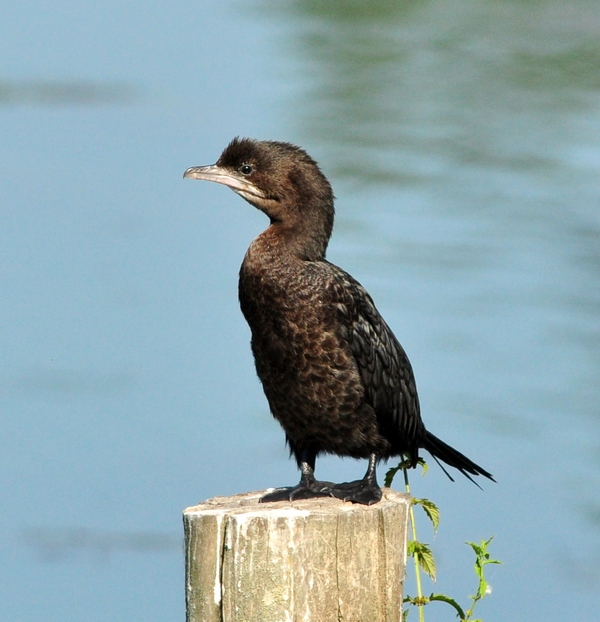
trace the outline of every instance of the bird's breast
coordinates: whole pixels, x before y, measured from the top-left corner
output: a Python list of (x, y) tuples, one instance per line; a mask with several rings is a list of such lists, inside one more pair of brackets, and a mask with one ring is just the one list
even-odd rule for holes
[(242, 311), (252, 331), (252, 344), (258, 371), (282, 367), (297, 372), (316, 373), (317, 368), (346, 369), (349, 365), (349, 352), (336, 323), (338, 312), (334, 302), (328, 299), (327, 291), (320, 267), (312, 263), (294, 259), (256, 262), (247, 256), (240, 271), (239, 296)]

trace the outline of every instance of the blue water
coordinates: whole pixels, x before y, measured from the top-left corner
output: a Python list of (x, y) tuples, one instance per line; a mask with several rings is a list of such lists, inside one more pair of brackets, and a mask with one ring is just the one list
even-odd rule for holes
[[(464, 603), (477, 587), (465, 541), (495, 536), (491, 554), (504, 562), (489, 571), (493, 594), (481, 603), (478, 615), (488, 622), (509, 620), (596, 619), (600, 558), (600, 98), (600, 9), (595, 2), (372, 3), (246, 2), (95, 4), (22, 2), (1, 11), (0, 140), (0, 353), (0, 619), (13, 621), (176, 620), (184, 616), (180, 510), (207, 497), (294, 483), (298, 477), (254, 374), (246, 327), (236, 302), (237, 270), (249, 241), (267, 225), (263, 216), (225, 188), (180, 179), (187, 166), (213, 163), (233, 135), (298, 142), (319, 160), (337, 195), (337, 222), (328, 258), (348, 270), (367, 287), (414, 362), (426, 426), (494, 473), (498, 481), (479, 490), (467, 481), (449, 482), (433, 462), (425, 479), (413, 474), (413, 493), (435, 500), (443, 514), (436, 537), (422, 520), (419, 537), (431, 543), (438, 562), (438, 583), (425, 590), (445, 592)], [(366, 465), (328, 457), (318, 462), (318, 474), (329, 479), (359, 478)], [(427, 620), (450, 620), (452, 612), (432, 604)]]

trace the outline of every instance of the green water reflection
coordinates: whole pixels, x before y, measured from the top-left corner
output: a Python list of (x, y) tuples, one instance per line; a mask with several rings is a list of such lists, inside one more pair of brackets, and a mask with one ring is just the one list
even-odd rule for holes
[[(285, 79), (296, 87), (289, 103), (289, 119), (299, 142), (319, 146), (319, 158), (336, 182), (339, 196), (337, 234), (349, 269), (368, 274), (381, 287), (372, 293), (408, 325), (429, 335), (420, 345), (424, 361), (419, 376), (431, 413), (449, 410), (476, 428), (485, 425), (493, 438), (513, 438), (511, 460), (518, 456), (524, 466), (513, 477), (544, 472), (548, 489), (561, 488), (568, 502), (580, 507), (598, 507), (600, 412), (600, 5), (594, 2), (529, 1), (441, 2), (280, 2), (271, 17), (285, 34), (277, 41), (292, 62)], [(550, 505), (544, 519), (531, 525), (532, 533), (552, 533), (549, 515), (561, 523), (561, 531), (573, 531), (572, 516)], [(588, 575), (600, 556), (597, 545), (589, 547), (590, 559), (570, 551), (565, 555), (574, 576)], [(578, 510), (578, 529), (591, 518), (597, 526), (599, 513)], [(543, 507), (542, 490), (531, 503)], [(453, 382), (447, 370), (462, 370)], [(532, 447), (538, 458), (524, 456)], [(508, 520), (522, 523), (522, 515)]]
[(29, 104), (53, 106), (70, 105), (91, 105), (132, 103), (138, 99), (139, 93), (133, 85), (125, 83), (104, 83), (78, 80), (64, 81), (57, 80), (29, 81), (0, 81), (0, 105), (11, 106)]
[(279, 3), (275, 17), (294, 26), (293, 35), (282, 42), (291, 57), (302, 57), (301, 71), (291, 77), (304, 83), (294, 109), (299, 119), (299, 131), (311, 141), (324, 144), (337, 175), (365, 182), (383, 183), (414, 182), (442, 175), (447, 167), (467, 164), (518, 171), (536, 170), (546, 175), (563, 163), (561, 155), (548, 147), (568, 140), (574, 130), (568, 115), (594, 110), (600, 82), (600, 16), (595, 4), (584, 2), (566, 5), (558, 2), (353, 2), (340, 4), (301, 1)]

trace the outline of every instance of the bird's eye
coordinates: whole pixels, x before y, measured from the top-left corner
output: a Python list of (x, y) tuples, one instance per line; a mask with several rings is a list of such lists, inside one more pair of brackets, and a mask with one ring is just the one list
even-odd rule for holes
[(252, 166), (248, 164), (243, 164), (239, 169), (240, 172), (244, 175), (249, 175), (253, 172), (253, 168)]

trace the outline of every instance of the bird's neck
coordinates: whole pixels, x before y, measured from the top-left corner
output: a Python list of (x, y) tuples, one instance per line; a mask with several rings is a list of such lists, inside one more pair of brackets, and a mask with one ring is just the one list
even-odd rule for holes
[(329, 232), (324, 227), (310, 228), (301, 223), (274, 221), (269, 227), (254, 240), (249, 250), (262, 257), (264, 261), (273, 260), (285, 261), (289, 260), (324, 261), (329, 239)]
[(324, 197), (316, 197), (307, 192), (305, 196), (299, 195), (296, 201), (288, 203), (282, 202), (272, 206), (264, 212), (270, 217), (271, 224), (256, 240), (260, 245), (284, 255), (292, 256), (309, 261), (317, 261), (324, 260), (329, 240), (333, 229), (334, 213), (333, 200), (332, 196)]

